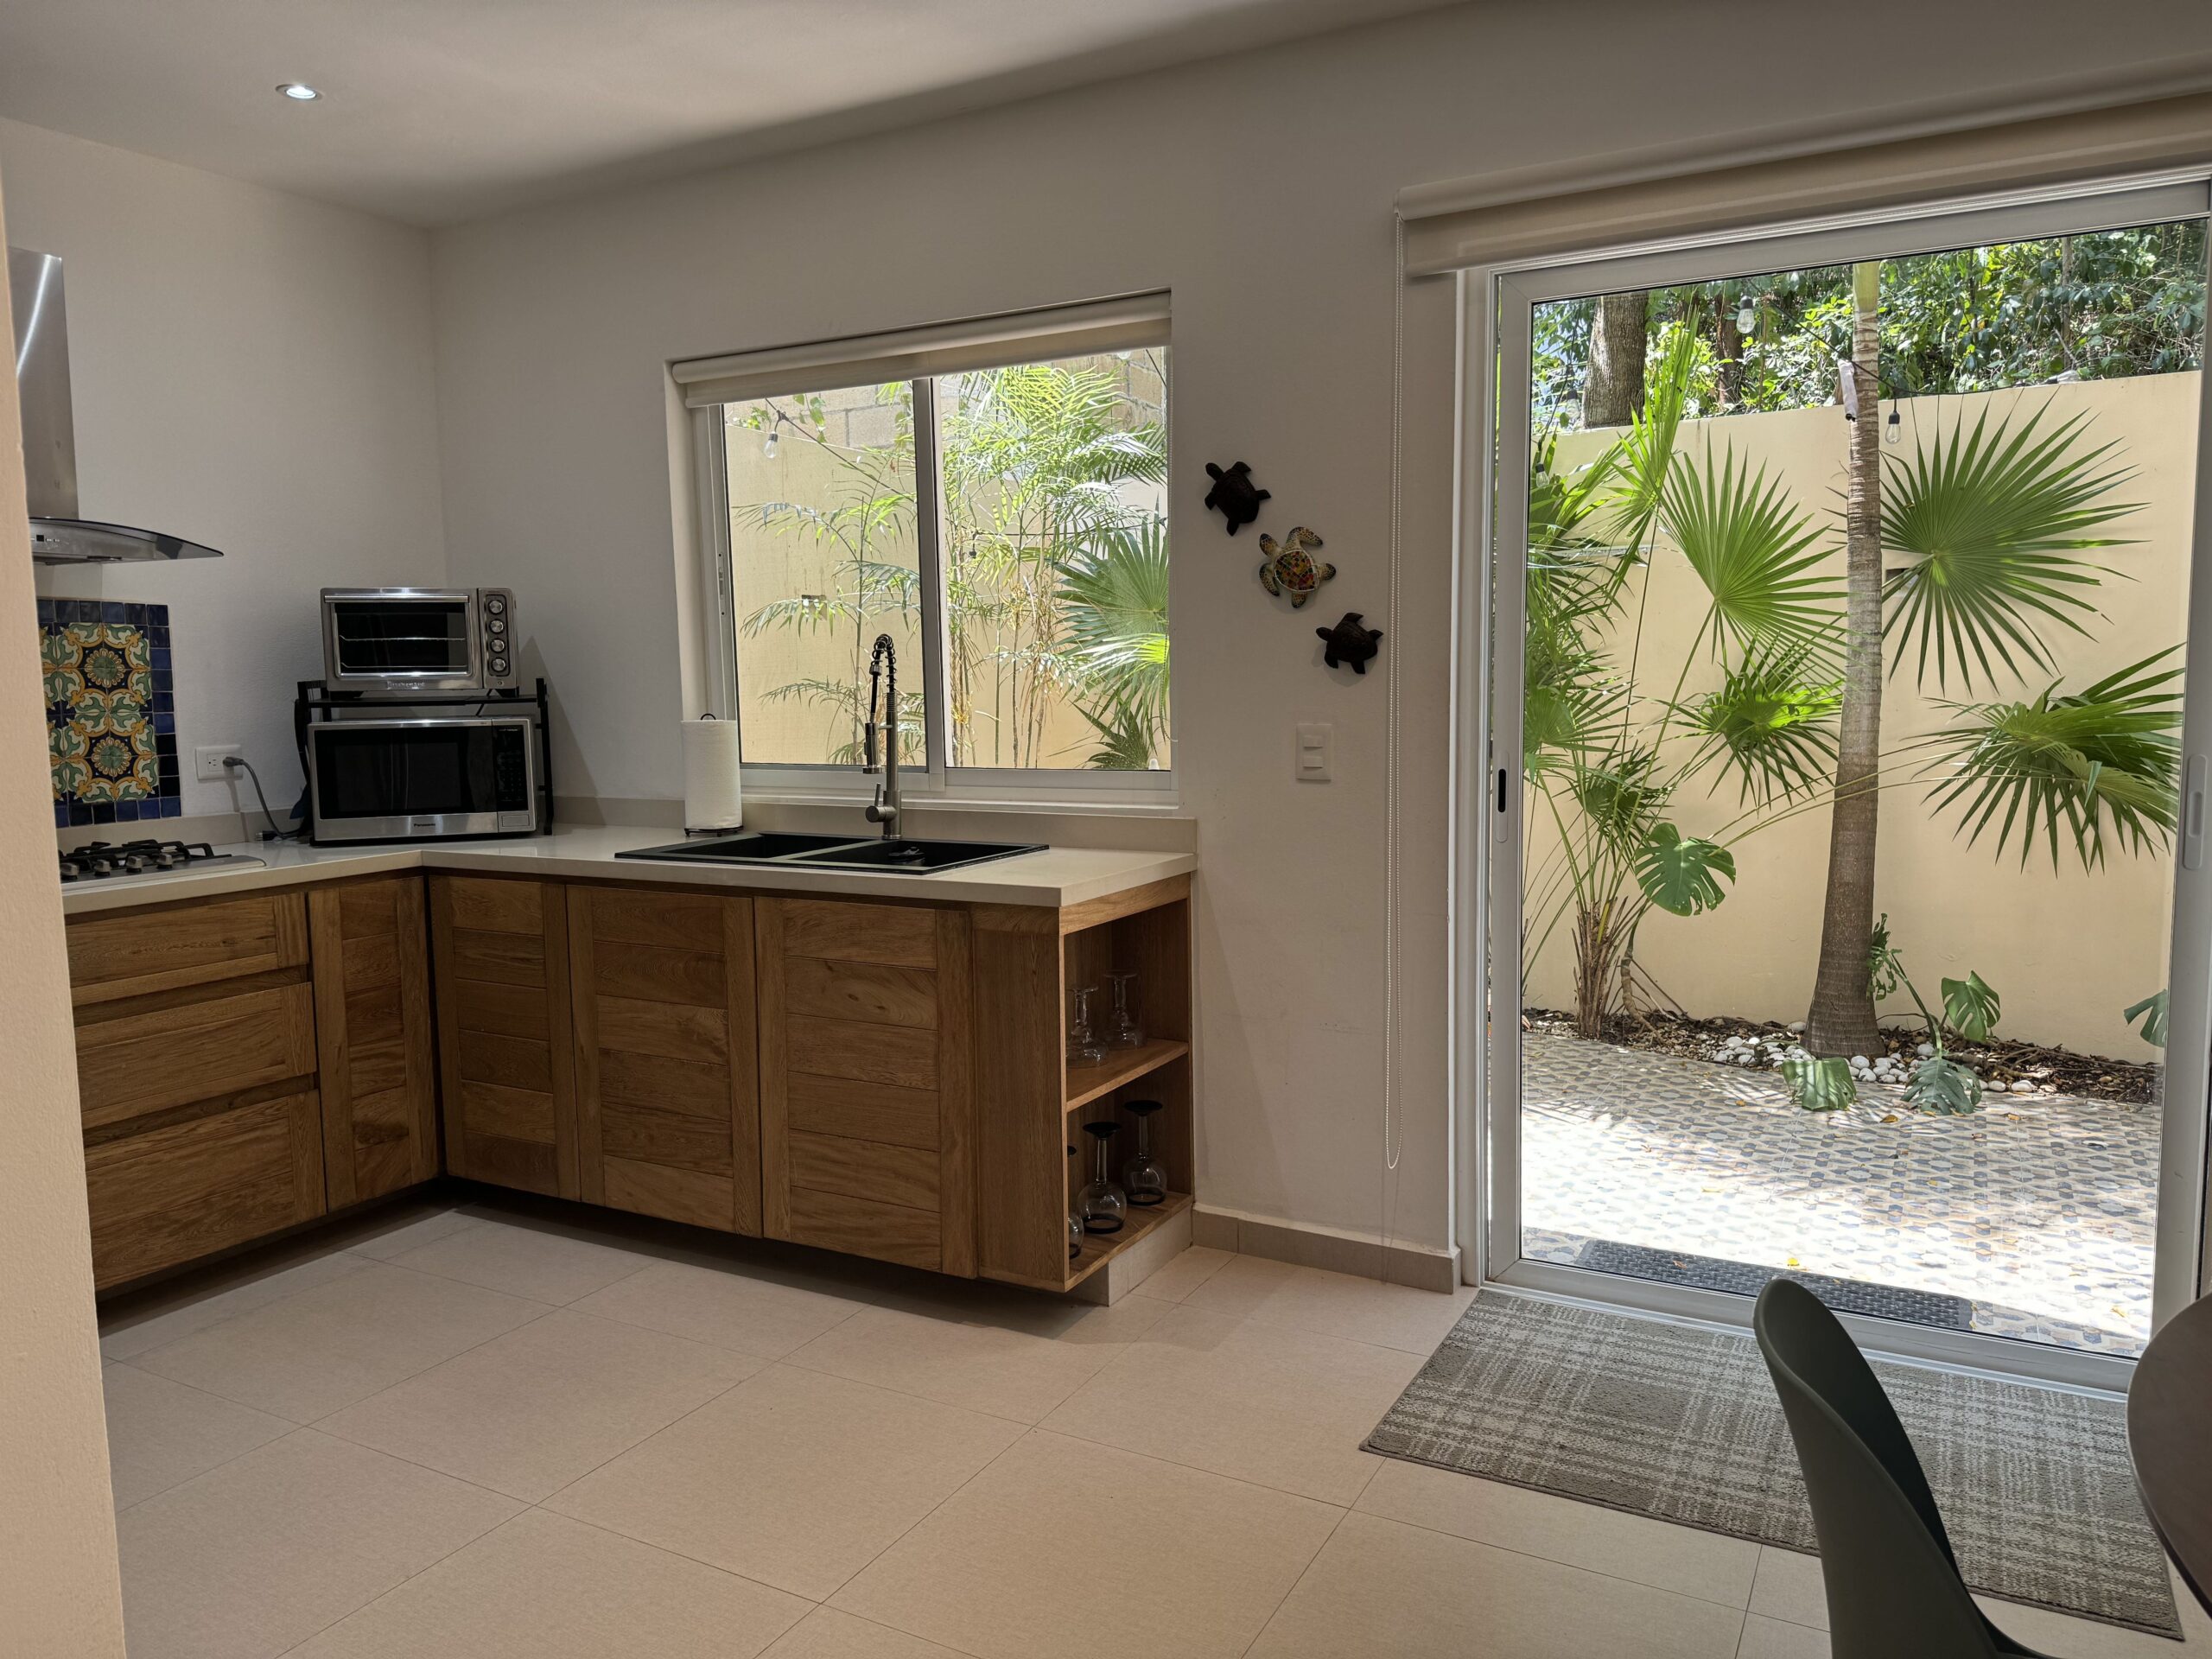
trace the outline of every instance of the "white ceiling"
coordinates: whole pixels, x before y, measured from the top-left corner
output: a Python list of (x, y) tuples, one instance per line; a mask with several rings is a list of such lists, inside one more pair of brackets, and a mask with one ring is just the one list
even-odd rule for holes
[[(1429, 7), (1444, 0), (5, 0), (0, 6), (0, 116), (423, 225), (454, 222), (601, 183), (655, 176)], [(293, 104), (272, 90), (293, 79), (322, 89), (321, 103)]]

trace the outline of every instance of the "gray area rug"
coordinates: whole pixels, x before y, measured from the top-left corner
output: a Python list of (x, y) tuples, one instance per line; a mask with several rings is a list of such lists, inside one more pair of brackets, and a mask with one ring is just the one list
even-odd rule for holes
[[(1751, 1338), (1511, 1296), (1478, 1296), (1365, 1444), (1370, 1451), (1808, 1554), (1816, 1540), (1786, 1425), (1760, 1355)], [(2180, 1639), (2164, 1556), (2136, 1499), (2120, 1402), (1880, 1362), (1875, 1367), (1920, 1455), (1968, 1584), (1991, 1595)]]

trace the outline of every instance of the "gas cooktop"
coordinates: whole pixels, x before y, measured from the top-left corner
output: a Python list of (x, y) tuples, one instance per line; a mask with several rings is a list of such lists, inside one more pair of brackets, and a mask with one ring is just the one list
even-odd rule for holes
[(210, 844), (148, 839), (118, 844), (97, 842), (60, 854), (60, 879), (64, 884), (91, 880), (125, 880), (217, 866), (262, 866), (266, 861), (251, 855), (215, 852)]

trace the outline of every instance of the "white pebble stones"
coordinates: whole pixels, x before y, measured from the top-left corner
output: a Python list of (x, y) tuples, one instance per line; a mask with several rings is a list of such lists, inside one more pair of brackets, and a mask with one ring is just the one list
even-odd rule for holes
[(1803, 1051), (1794, 1045), (1787, 1045), (1770, 1035), (1737, 1035), (1725, 1039), (1718, 1048), (1710, 1052), (1710, 1058), (1720, 1063), (1749, 1067), (1758, 1065), (1777, 1070), (1788, 1057), (1803, 1058)]

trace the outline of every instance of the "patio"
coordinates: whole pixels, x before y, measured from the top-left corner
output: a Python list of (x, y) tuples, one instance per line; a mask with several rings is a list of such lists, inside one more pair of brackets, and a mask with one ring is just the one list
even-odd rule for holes
[(1991, 1098), (1980, 1113), (1957, 1117), (1926, 1116), (1904, 1106), (1897, 1088), (1864, 1087), (1857, 1106), (1822, 1116), (1796, 1108), (1774, 1073), (1667, 1057), (1537, 1030), (1523, 1038), (1522, 1255), (1536, 1261), (1620, 1261), (1620, 1245), (1654, 1247), (1658, 1276), (1693, 1282), (1698, 1270), (1749, 1263), (1901, 1288), (1898, 1304), (1923, 1309), (1959, 1298), (1959, 1324), (1974, 1331), (2133, 1356), (2149, 1338), (2160, 1109), (2064, 1095)]

